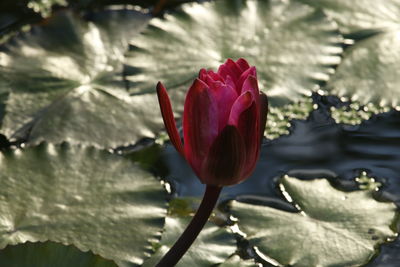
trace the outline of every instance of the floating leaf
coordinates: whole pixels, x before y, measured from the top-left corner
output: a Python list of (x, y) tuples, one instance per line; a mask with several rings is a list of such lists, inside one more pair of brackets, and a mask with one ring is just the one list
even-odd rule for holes
[(384, 28), (397, 28), (400, 21), (400, 3), (395, 0), (376, 1), (372, 0), (359, 0), (355, 1), (339, 0), (299, 0), (317, 8), (321, 8), (332, 18), (339, 23), (341, 32), (348, 34), (366, 30), (381, 30)]
[(101, 150), (68, 145), (55, 146), (50, 144), (41, 144), (40, 146), (19, 150), (9, 150), (0, 154), (0, 248), (28, 241), (35, 242), (49, 240), (66, 244), (72, 244), (84, 251), (89, 250), (104, 257), (118, 262), (125, 261), (141, 264), (153, 240), (160, 235), (165, 214), (165, 194), (160, 182), (128, 160)]
[(388, 0), (384, 2), (363, 0), (352, 2), (341, 0), (324, 0), (320, 1), (300, 0), (315, 7), (322, 8), (340, 24), (340, 30), (356, 40), (355, 44), (345, 51), (342, 62), (334, 75), (325, 88), (328, 93), (350, 100), (356, 105), (362, 107), (357, 109), (344, 108), (338, 110), (334, 109), (333, 114), (336, 121), (348, 124), (358, 124), (375, 114), (386, 111), (390, 108), (400, 109), (399, 89), (400, 81), (396, 72), (399, 67), (400, 52), (398, 52), (400, 45), (398, 30), (400, 5), (397, 1)]
[(244, 260), (239, 257), (240, 256), (235, 255), (229, 259), (225, 262), (222, 264), (218, 266), (221, 267), (258, 267), (256, 266), (261, 267), (261, 264), (256, 264), (253, 259), (248, 260)]
[[(211, 222), (207, 222), (200, 234), (188, 251), (178, 263), (177, 266), (188, 266), (197, 267), (210, 266), (224, 262), (226, 259), (236, 251), (236, 242), (234, 236), (228, 229), (219, 227)], [(188, 225), (192, 217), (190, 216), (185, 216), (192, 205), (193, 199), (192, 201), (183, 199), (174, 199), (170, 208), (170, 214), (166, 219), (165, 229), (164, 230), (161, 241), (154, 255), (144, 263), (143, 267), (150, 267), (155, 266), (179, 237)]]
[(162, 122), (157, 105), (157, 99), (155, 95), (130, 96), (122, 76), (122, 67), (127, 40), (139, 32), (147, 24), (148, 16), (138, 11), (125, 9), (121, 10), (110, 10), (88, 14), (89, 20), (84, 20), (70, 12), (61, 12), (47, 21), (43, 25), (34, 27), (29, 33), (22, 34), (13, 41), (8, 43), (0, 54), (0, 77), (6, 81), (6, 88), (1, 88), (0, 91), (9, 90), (10, 94), (7, 101), (6, 113), (1, 132), (10, 138), (27, 140), (31, 143), (37, 143), (45, 140), (55, 143), (64, 141), (79, 142), (107, 147), (114, 147), (134, 143), (144, 136), (153, 137), (156, 129), (160, 128)]
[(13, 246), (8, 246), (4, 249), (0, 251), (0, 261), (3, 266), (12, 267), (30, 267), (34, 266), (47, 267), (68, 267), (72, 266), (77, 267), (118, 267), (114, 262), (105, 259), (90, 252), (83, 252), (71, 245), (67, 246), (52, 242), (46, 242), (42, 243), (40, 242), (34, 243), (28, 242), (26, 243)]
[(272, 106), (281, 106), (300, 99), (304, 95), (309, 95), (318, 82), (327, 81), (333, 70), (332, 66), (339, 63), (342, 50), (340, 44), (342, 39), (337, 30), (336, 24), (331, 21), (321, 12), (299, 2), (274, 0), (266, 1), (241, 0), (237, 1), (219, 0), (200, 4), (196, 3), (183, 5), (181, 9), (175, 13), (166, 15), (164, 19), (154, 19), (149, 27), (139, 36), (132, 40), (130, 52), (127, 56), (126, 78), (131, 82), (130, 90), (134, 94), (144, 94), (154, 91), (154, 86), (159, 80), (164, 82), (171, 95), (175, 110), (181, 111), (186, 90), (201, 68), (216, 68), (228, 58), (244, 57), (253, 65), (257, 67), (259, 80), (261, 89), (267, 92)]
[(367, 106), (371, 103), (380, 109), (393, 107), (400, 110), (400, 79), (397, 71), (400, 66), (400, 41), (398, 31), (391, 32), (381, 33), (358, 42), (356, 44), (345, 51), (344, 57), (335, 74), (331, 79), (325, 88), (328, 93), (354, 101), (360, 105)]
[(309, 181), (304, 181), (286, 176), (281, 181), (280, 187), (287, 200), (291, 202), (299, 211), (294, 213), (265, 206), (260, 206), (232, 201), (232, 213), (239, 218), (239, 228), (246, 233), (251, 244), (259, 249), (261, 254), (265, 254), (284, 265), (299, 266), (357, 266), (366, 263), (376, 252), (376, 247), (391, 238), (395, 238), (396, 234), (391, 228), (395, 221), (396, 215), (396, 206), (392, 203), (377, 202), (372, 196), (372, 191), (365, 191), (343, 192), (332, 187), (326, 179), (317, 179)]

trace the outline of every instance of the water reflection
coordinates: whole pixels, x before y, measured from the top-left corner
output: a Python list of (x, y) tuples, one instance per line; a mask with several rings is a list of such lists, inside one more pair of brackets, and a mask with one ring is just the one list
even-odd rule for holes
[[(329, 114), (328, 109), (321, 108), (312, 112), (309, 118), (305, 121), (297, 120), (292, 123), (293, 127), (291, 134), (272, 141), (266, 140), (263, 145), (259, 162), (252, 176), (242, 184), (224, 188), (221, 200), (236, 198), (246, 198), (250, 201), (262, 201), (267, 205), (283, 208), (288, 208), (283, 199), (277, 186), (277, 181), (283, 174), (290, 173), (301, 179), (311, 179), (321, 177), (327, 178), (336, 186), (344, 190), (356, 190), (358, 186), (354, 179), (363, 170), (383, 185), (377, 196), (382, 200), (390, 200), (400, 207), (400, 112), (393, 111), (388, 113), (377, 115), (357, 126), (349, 126), (336, 124)], [(202, 196), (204, 188), (186, 163), (171, 146), (167, 146), (161, 156), (163, 162), (168, 166), (169, 173), (166, 178), (175, 189), (175, 194), (179, 196)], [(367, 266), (396, 266), (396, 262), (400, 262), (400, 240), (381, 246), (381, 253)]]

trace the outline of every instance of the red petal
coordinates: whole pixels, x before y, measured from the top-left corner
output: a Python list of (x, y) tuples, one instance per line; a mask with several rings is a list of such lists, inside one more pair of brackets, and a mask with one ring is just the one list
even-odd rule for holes
[(247, 70), (249, 67), (250, 69), (250, 66), (246, 60), (242, 58), (239, 58), (236, 62), (236, 63), (240, 68), (242, 71), (243, 72)]
[[(241, 94), (242, 93), (246, 90), (248, 90), (248, 86), (249, 87), (256, 87), (257, 89), (258, 90), (256, 69), (255, 67), (252, 67), (243, 72), (239, 79), (237, 83), (238, 90)], [(248, 82), (246, 85), (247, 88), (244, 88), (244, 85), (245, 81), (251, 76), (253, 76), (252, 80), (255, 79), (255, 81)], [(256, 96), (258, 94), (257, 92)], [(255, 85), (253, 84), (255, 83)]]
[(259, 91), (257, 79), (255, 76), (249, 75), (245, 80), (241, 89), (241, 94), (248, 91), (252, 92), (252, 93), (256, 98), (259, 94)]
[(238, 96), (240, 92), (238, 92), (238, 88), (237, 90), (236, 85), (230, 75), (228, 75), (225, 79), (225, 84), (229, 86), (234, 89), (237, 93)]
[(268, 107), (268, 102), (267, 97), (264, 93), (260, 93), (258, 99), (259, 106), (254, 101), (248, 109), (241, 113), (238, 124), (238, 129), (244, 141), (246, 149), (246, 160), (244, 169), (243, 173), (243, 177), (248, 177), (253, 171), (256, 165), (257, 161), (259, 157), (261, 142), (263, 137), (266, 123), (266, 119)]
[(218, 110), (218, 132), (220, 132), (227, 124), (231, 109), (234, 102), (238, 97), (235, 87), (234, 83), (231, 81), (230, 76), (227, 76), (227, 84), (225, 84), (220, 76), (212, 71), (206, 71), (202, 69), (199, 74), (200, 79), (207, 84), (208, 88), (216, 102)]
[(246, 160), (243, 175), (246, 177), (248, 177), (254, 169), (256, 163), (259, 156), (261, 138), (260, 137), (260, 115), (259, 111), (255, 102), (252, 102), (251, 106), (240, 114), (237, 128), (244, 141), (245, 147)]
[(247, 91), (238, 97), (232, 106), (229, 117), (228, 122), (229, 125), (232, 125), (237, 126), (239, 122), (239, 118), (242, 112), (249, 108), (253, 101), (255, 101), (253, 96), (251, 92)]
[(224, 79), (218, 74), (211, 70), (210, 69), (207, 73), (213, 80), (218, 81), (224, 82)]
[(217, 73), (223, 78), (224, 78), (225, 80), (228, 75), (231, 76), (231, 77), (235, 83), (237, 82), (242, 72), (240, 68), (233, 60), (229, 59), (225, 62), (225, 63), (220, 66)]
[(218, 115), (217, 104), (213, 97), (209, 92), (209, 88), (203, 81), (196, 79), (189, 90), (186, 97), (184, 109), (183, 123), (184, 141), (185, 142), (184, 149), (186, 158), (189, 162), (196, 173), (199, 174), (201, 169), (201, 165), (208, 153), (210, 147), (218, 134)]
[(157, 88), (157, 94), (162, 115), (165, 127), (172, 143), (178, 152), (183, 156), (184, 156), (184, 151), (182, 143), (178, 132), (173, 114), (171, 103), (169, 97), (165, 88), (160, 81), (159, 83), (158, 81)]
[(232, 106), (235, 101), (238, 97), (237, 93), (236, 92), (232, 87), (225, 84), (220, 84), (218, 81), (218, 86), (214, 86), (210, 88), (212, 92), (217, 103), (218, 109), (218, 132), (221, 132), (228, 122), (229, 117)]
[(212, 77), (211, 77), (208, 75), (205, 77), (206, 78), (201, 80), (206, 83), (210, 89), (213, 88), (218, 88), (222, 86), (223, 84), (223, 82), (217, 80), (216, 82)]
[(223, 85), (224, 81), (219, 75), (210, 70), (211, 71), (206, 71), (205, 69), (201, 69), (199, 73), (199, 79), (207, 84), (209, 88), (213, 87), (215, 86), (220, 87)]
[(242, 138), (235, 126), (227, 125), (222, 131), (212, 145), (204, 163), (200, 178), (202, 182), (208, 185), (225, 186), (235, 184), (243, 180), (242, 172), (245, 160), (245, 146)]
[(207, 73), (207, 72), (204, 68), (199, 71), (199, 75), (198, 76), (200, 80), (205, 81), (207, 76), (208, 76)]

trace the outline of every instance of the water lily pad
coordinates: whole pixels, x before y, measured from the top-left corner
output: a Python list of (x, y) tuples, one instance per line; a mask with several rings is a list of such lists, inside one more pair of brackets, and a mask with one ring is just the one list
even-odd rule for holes
[(304, 181), (287, 176), (281, 179), (280, 187), (284, 196), (297, 208), (299, 212), (289, 212), (265, 206), (260, 206), (232, 201), (232, 213), (239, 218), (238, 224), (240, 229), (247, 234), (250, 243), (258, 248), (261, 254), (265, 254), (284, 265), (299, 266), (356, 266), (366, 263), (376, 252), (376, 247), (396, 235), (395, 231), (390, 227), (395, 223), (396, 213), (396, 207), (393, 203), (379, 202), (372, 197), (372, 191), (367, 190), (350, 192), (340, 191), (332, 187), (326, 179), (317, 179), (309, 181)]
[(366, 106), (371, 103), (378, 107), (386, 107), (400, 109), (400, 79), (397, 71), (400, 66), (400, 41), (398, 31), (390, 31), (392, 32), (381, 33), (358, 42), (356, 44), (345, 51), (344, 58), (336, 72), (327, 85), (325, 89), (330, 94), (336, 95), (352, 101), (356, 101), (360, 105)]
[(400, 21), (400, 3), (395, 0), (376, 1), (372, 0), (359, 0), (355, 1), (339, 0), (300, 0), (300, 1), (321, 9), (339, 23), (340, 29), (342, 32), (348, 34), (368, 30), (381, 30), (385, 28), (397, 28)]
[(131, 41), (131, 49), (127, 56), (127, 65), (126, 72), (132, 94), (145, 94), (154, 91), (154, 86), (159, 80), (164, 82), (171, 95), (175, 110), (182, 111), (183, 99), (186, 90), (201, 68), (216, 68), (228, 58), (246, 58), (250, 64), (257, 66), (260, 88), (268, 93), (271, 106), (281, 106), (298, 100), (305, 95), (309, 96), (312, 90), (319, 82), (328, 80), (334, 66), (340, 62), (341, 45), (342, 37), (338, 34), (336, 25), (321, 12), (296, 1), (271, 0), (267, 1), (242, 0), (238, 1), (221, 0), (211, 2), (186, 4), (177, 12), (166, 15), (164, 19), (153, 19), (151, 24), (142, 34)]
[(77, 267), (118, 267), (113, 261), (107, 260), (97, 255), (95, 255), (91, 252), (83, 252), (71, 245), (67, 246), (53, 242), (43, 242), (45, 243), (38, 242), (34, 243), (28, 242), (26, 243), (12, 246), (8, 246), (4, 249), (0, 251), (0, 261), (4, 266), (11, 267), (30, 267), (34, 266), (47, 267), (68, 267), (72, 266)]
[[(218, 226), (211, 222), (207, 222), (200, 234), (188, 251), (178, 263), (177, 266), (191, 266), (195, 267), (212, 266), (223, 262), (236, 251), (236, 241), (229, 229)], [(155, 266), (162, 257), (176, 241), (189, 223), (192, 217), (187, 215), (190, 209), (193, 216), (192, 203), (195, 200), (185, 199), (176, 199), (171, 202), (169, 215), (166, 219), (165, 228), (159, 245), (154, 255), (143, 264), (143, 267), (150, 267)]]
[(0, 77), (7, 82), (0, 91), (6, 90), (10, 92), (7, 102), (6, 113), (0, 130), (9, 138), (26, 140), (33, 144), (46, 140), (55, 143), (64, 141), (77, 142), (108, 147), (113, 147), (134, 143), (144, 136), (153, 137), (155, 129), (161, 127), (162, 121), (158, 109), (153, 107), (158, 103), (155, 95), (131, 97), (128, 92), (123, 77), (123, 61), (128, 39), (135, 35), (147, 24), (149, 16), (135, 10), (123, 9), (111, 9), (104, 11), (86, 14), (86, 20), (71, 12), (60, 12), (39, 26), (35, 26), (30, 32), (21, 34), (12, 41), (7, 43), (0, 54)]
[(219, 266), (220, 267), (261, 267), (261, 264), (256, 264), (253, 259), (248, 260), (244, 260), (239, 257), (240, 256), (235, 255)]
[(165, 195), (162, 185), (150, 174), (141, 169), (131, 161), (102, 150), (64, 144), (60, 146), (41, 144), (40, 146), (19, 150), (10, 150), (0, 153), (0, 248), (29, 241), (33, 242), (49, 240), (66, 244), (72, 244), (84, 251), (90, 250), (108, 259), (141, 264), (150, 250), (150, 242), (154, 243), (160, 235), (165, 215)]
[(349, 124), (358, 124), (372, 115), (385, 111), (389, 108), (400, 109), (399, 89), (400, 81), (397, 74), (398, 64), (400, 56), (399, 50), (400, 42), (398, 30), (400, 5), (398, 1), (389, 0), (384, 2), (363, 0), (352, 2), (341, 0), (337, 1), (327, 0), (318, 1), (300, 0), (316, 7), (321, 8), (339, 23), (341, 31), (357, 41), (345, 51), (342, 62), (325, 88), (328, 93), (339, 96), (345, 100), (351, 100), (353, 104), (362, 107), (358, 109), (333, 110), (335, 120)]

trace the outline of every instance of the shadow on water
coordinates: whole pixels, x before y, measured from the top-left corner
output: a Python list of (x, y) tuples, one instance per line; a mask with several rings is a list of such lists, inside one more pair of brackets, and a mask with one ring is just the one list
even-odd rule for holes
[[(297, 120), (293, 121), (291, 134), (271, 141), (267, 139), (263, 144), (260, 159), (252, 176), (244, 182), (238, 185), (224, 188), (220, 201), (237, 198), (251, 199), (258, 202), (262, 201), (267, 205), (287, 210), (288, 206), (283, 199), (277, 185), (278, 178), (287, 173), (302, 179), (327, 178), (337, 187), (343, 190), (357, 190), (357, 184), (354, 179), (359, 175), (361, 171), (365, 171), (383, 185), (377, 195), (378, 199), (394, 201), (400, 207), (400, 112), (392, 111), (388, 113), (377, 115), (357, 126), (353, 126), (336, 124), (326, 109), (321, 108), (312, 112), (309, 118), (305, 121)], [(162, 162), (169, 168), (169, 173), (166, 178), (175, 190), (175, 196), (202, 196), (204, 188), (184, 160), (179, 155), (172, 146), (167, 145), (161, 155)], [(381, 246), (381, 253), (367, 265), (369, 266), (396, 266), (400, 260), (400, 239)]]

